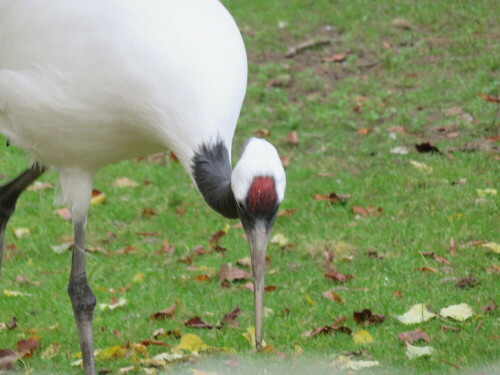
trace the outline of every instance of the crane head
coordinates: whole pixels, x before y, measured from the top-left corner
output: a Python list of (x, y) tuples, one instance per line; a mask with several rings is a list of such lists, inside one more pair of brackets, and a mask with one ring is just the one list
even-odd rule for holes
[(262, 338), (263, 303), (265, 262), (267, 242), (280, 204), (284, 197), (286, 182), (285, 174), (282, 163), (274, 146), (265, 140), (251, 137), (245, 144), (241, 156), (232, 173), (231, 180), (231, 186), (236, 203), (238, 213), (249, 241), (254, 281), (255, 321), (255, 337), (257, 350), (261, 350)]

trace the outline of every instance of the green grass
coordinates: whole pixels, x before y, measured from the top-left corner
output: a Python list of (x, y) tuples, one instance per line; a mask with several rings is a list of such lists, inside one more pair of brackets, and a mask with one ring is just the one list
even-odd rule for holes
[[(303, 1), (226, 0), (226, 4), (242, 28), (250, 59), (249, 88), (234, 142), (236, 152), (249, 134), (264, 128), (271, 132), (269, 139), (292, 161), (286, 169), (288, 190), (282, 209), (298, 209), (292, 216), (278, 218), (273, 233), (282, 233), (294, 246), (285, 250), (272, 243), (266, 284), (278, 286), (276, 291), (266, 294), (266, 306), (271, 311), (265, 321), (266, 340), (293, 362), (296, 344), (304, 348), (303, 358), (313, 357), (326, 364), (342, 353), (363, 349), (347, 335), (304, 337), (302, 332), (330, 324), (336, 316), (348, 316), (348, 327), (358, 331), (351, 313), (366, 308), (388, 317), (383, 324), (366, 328), (375, 340), (364, 347), (382, 366), (382, 370), (415, 373), (457, 373), (451, 363), (470, 372), (499, 360), (499, 309), (485, 315), (480, 309), (498, 296), (499, 276), (484, 270), (499, 263), (498, 255), (478, 246), (464, 246), (471, 241), (500, 241), (499, 194), (480, 200), (476, 189), (500, 189), (499, 143), (482, 140), (500, 134), (500, 105), (482, 100), (477, 93), (500, 96), (500, 3), (492, 1), (456, 1), (453, 6), (443, 1)], [(241, 335), (253, 322), (253, 297), (237, 282), (229, 290), (221, 287), (217, 274), (220, 266), (247, 256), (248, 248), (241, 229), (231, 228), (220, 244), (229, 250), (223, 255), (213, 253), (194, 259), (196, 267), (209, 267), (203, 271), (186, 271), (187, 265), (177, 261), (198, 245), (208, 247), (209, 236), (233, 222), (219, 217), (207, 207), (180, 166), (168, 160), (165, 165), (130, 161), (107, 167), (97, 174), (94, 186), (107, 194), (107, 203), (90, 208), (86, 243), (114, 251), (129, 245), (137, 246), (136, 253), (108, 257), (97, 252), (88, 256), (89, 281), (100, 302), (110, 302), (113, 296), (125, 296), (129, 302), (122, 310), (96, 311), (94, 330), (97, 349), (148, 339), (160, 327), (198, 334), (208, 345), (232, 348), (245, 357), (253, 351)], [(19, 240), (7, 229), (6, 244), (15, 244), (19, 251), (5, 250), (0, 289), (23, 291), (32, 297), (0, 297), (0, 323), (18, 318), (17, 329), (0, 331), (0, 349), (15, 349), (18, 339), (39, 335), (41, 348), (16, 368), (56, 374), (81, 373), (68, 365), (79, 350), (67, 289), (71, 253), (56, 254), (50, 249), (62, 237), (71, 236), (71, 224), (54, 215), (54, 190), (28, 191), (20, 199), (9, 228), (29, 227), (32, 235)], [(462, 323), (437, 318), (414, 326), (404, 326), (392, 318), (417, 303), (428, 303), (434, 310), (464, 302), (470, 304), (476, 315)], [(429, 358), (408, 360), (396, 334), (417, 328), (427, 331), (437, 352)], [(323, 251), (327, 248), (337, 254), (335, 268), (354, 277), (345, 284), (350, 289), (337, 291), (344, 303), (334, 303), (322, 297), (321, 293), (337, 285), (324, 277)], [(205, 330), (186, 328), (182, 322), (196, 315), (213, 324), (237, 304), (242, 310), (239, 329)], [(29, 162), (19, 149), (1, 148), (0, 172), (13, 179)], [(289, 47), (301, 41), (322, 37), (337, 39), (331, 46), (313, 48), (289, 60), (283, 57)], [(149, 315), (173, 304), (176, 299), (180, 302), (174, 319), (150, 323)], [(313, 195), (333, 192), (352, 195), (344, 205), (313, 200)], [(98, 360), (97, 367), (116, 370), (132, 364), (133, 358)], [(352, 206), (382, 207), (381, 215), (356, 220)], [(477, 286), (463, 290), (443, 278), (472, 276), (477, 279)], [(444, 154), (418, 154), (412, 145), (423, 141), (433, 142)], [(429, 250), (450, 259), (452, 270), (444, 271), (439, 263), (418, 254)], [(41, 352), (55, 341), (62, 345), (58, 355), (51, 360), (41, 360)], [(124, 288), (139, 271), (145, 274), (143, 283), (135, 283), (123, 294), (111, 294), (108, 288)], [(125, 175), (139, 183), (141, 188), (116, 188), (112, 182)], [(322, 63), (320, 57), (347, 51), (345, 63)], [(165, 239), (176, 248), (172, 257), (155, 255)], [(293, 78), (290, 87), (271, 87), (270, 82), (282, 75)], [(400, 30), (391, 25), (394, 18), (406, 18), (412, 29)], [(287, 144), (285, 135), (295, 130), (299, 135), (299, 146)], [(403, 125), (409, 133), (390, 138), (389, 128)], [(38, 286), (16, 283), (16, 274), (42, 283)], [(457, 105), (468, 115), (446, 116), (446, 110)], [(410, 165), (410, 159), (428, 165), (433, 172), (421, 171)], [(395, 146), (408, 146), (408, 156), (389, 153)], [(209, 282), (196, 282), (193, 277), (204, 272), (213, 276)], [(458, 256), (449, 255), (449, 239), (456, 239)], [(51, 171), (40, 179), (57, 185), (57, 175)], [(163, 234), (148, 241), (137, 233), (149, 231)], [(146, 219), (141, 214), (145, 207), (153, 207), (157, 215)], [(459, 333), (440, 331), (442, 324), (461, 328)], [(381, 259), (371, 259), (366, 255), (370, 248), (385, 256)], [(438, 269), (437, 273), (422, 273), (414, 269), (426, 266)], [(354, 111), (360, 96), (367, 98), (358, 111)], [(117, 236), (103, 245), (107, 231)], [(174, 346), (179, 341), (170, 336), (163, 340)], [(160, 347), (150, 348), (150, 356), (164, 351)], [(366, 60), (377, 63), (370, 68), (360, 67)], [(460, 134), (448, 139), (442, 129)], [(181, 204), (187, 212), (181, 216), (175, 212)], [(372, 130), (364, 136), (357, 133), (362, 127)], [(340, 260), (345, 254), (353, 256), (351, 261)], [(402, 292), (402, 298), (394, 297), (394, 290)], [(307, 303), (307, 294), (315, 304)]]

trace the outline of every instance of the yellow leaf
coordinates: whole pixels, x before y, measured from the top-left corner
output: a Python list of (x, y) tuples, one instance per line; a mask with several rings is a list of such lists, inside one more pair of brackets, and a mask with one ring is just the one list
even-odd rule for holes
[(428, 306), (424, 304), (416, 304), (411, 307), (409, 311), (402, 315), (393, 315), (397, 320), (404, 324), (409, 324), (420, 323), (428, 320), (435, 317), (437, 315), (432, 312)]
[(101, 204), (105, 202), (106, 198), (106, 197), (105, 193), (95, 189), (92, 192), (92, 197), (90, 201), (90, 205), (93, 206)]
[(303, 349), (300, 345), (296, 344), (295, 346), (294, 344), (295, 355), (301, 355), (303, 353)]
[(144, 345), (140, 343), (133, 343), (131, 346), (135, 351), (140, 353), (147, 356), (148, 352), (147, 346)]
[(122, 358), (123, 356), (123, 351), (121, 354), (120, 351), (123, 347), (119, 345), (111, 347), (109, 347), (104, 349), (98, 354), (98, 358), (103, 360), (107, 360), (113, 358), (113, 357), (118, 358)]
[(310, 305), (315, 305), (315, 303), (307, 293), (304, 294), (306, 295), (304, 295), (307, 301)]
[(352, 334), (354, 342), (358, 344), (367, 344), (373, 342), (373, 339), (371, 335), (365, 330), (361, 330)]
[(142, 283), (144, 281), (144, 277), (145, 277), (144, 273), (140, 272), (138, 273), (133, 277), (132, 282), (137, 283)]
[(409, 161), (411, 165), (415, 167), (417, 169), (423, 172), (427, 172), (430, 173), (434, 170), (432, 168), (427, 165), (426, 164), (411, 160), (412, 161)]
[(500, 254), (500, 244), (493, 242), (488, 242), (480, 246), (490, 249), (495, 253)]
[[(254, 348), (256, 347), (255, 334), (255, 328), (253, 327), (248, 327), (246, 332), (241, 335), (247, 340), (250, 345)], [(262, 344), (263, 347), (267, 346), (267, 345), (263, 339)]]
[(205, 344), (199, 336), (192, 334), (187, 334), (182, 336), (181, 341), (174, 349), (179, 350), (186, 350), (190, 352), (198, 352), (203, 351), (209, 349), (209, 346)]
[(42, 352), (41, 357), (41, 359), (44, 360), (53, 359), (59, 353), (60, 345), (60, 344), (56, 342), (51, 344)]
[(465, 321), (473, 315), (473, 312), (471, 307), (465, 303), (455, 305), (451, 305), (447, 307), (440, 310), (440, 314), (444, 319), (449, 317), (456, 320), (461, 321)]
[(477, 193), (480, 198), (485, 198), (489, 195), (493, 195), (491, 196), (497, 195), (497, 191), (498, 190), (489, 188), (487, 189), (476, 189)]
[(102, 311), (108, 310), (112, 310), (123, 307), (124, 306), (127, 304), (127, 300), (125, 298), (121, 297), (118, 301), (119, 302), (113, 303), (115, 304), (101, 303), (99, 305), (99, 309)]
[(22, 292), (9, 290), (5, 289), (4, 288), (3, 292), (5, 296), (10, 297), (19, 297), (30, 296), (30, 294)]
[(22, 227), (23, 228), (13, 228), (13, 232), (16, 238), (20, 239), (26, 237), (30, 235), (30, 230), (31, 229)]

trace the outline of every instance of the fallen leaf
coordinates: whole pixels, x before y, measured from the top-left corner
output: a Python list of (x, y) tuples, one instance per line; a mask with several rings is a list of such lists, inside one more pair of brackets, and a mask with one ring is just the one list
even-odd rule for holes
[(247, 279), (251, 278), (251, 275), (247, 272), (243, 270), (236, 267), (233, 267), (231, 264), (227, 263), (221, 265), (219, 276), (221, 281), (227, 280), (228, 281)]
[(140, 272), (139, 272), (132, 278), (132, 282), (135, 283), (140, 283), (144, 282), (144, 277), (145, 277), (144, 273)]
[(193, 317), (183, 323), (186, 327), (195, 328), (205, 328), (207, 329), (220, 328), (220, 327), (209, 324), (203, 321), (201, 318), (197, 317)]
[(332, 280), (336, 282), (343, 283), (353, 278), (353, 274), (349, 274), (345, 275), (338, 271), (337, 271), (335, 267), (332, 267), (328, 272), (324, 274), (325, 277)]
[(488, 242), (481, 245), (482, 247), (487, 248), (493, 251), (494, 253), (499, 254), (500, 254), (500, 244), (499, 244), (495, 242)]
[(12, 230), (14, 234), (14, 236), (18, 239), (24, 238), (29, 236), (30, 234), (30, 230), (31, 229), (22, 227), (20, 228), (13, 228)]
[(401, 315), (394, 315), (394, 318), (406, 325), (424, 322), (435, 317), (437, 315), (433, 312), (432, 312), (428, 306), (424, 304), (416, 304), (411, 307), (405, 314)]
[(11, 330), (15, 329), (17, 326), (17, 318), (15, 317), (14, 316), (10, 322), (0, 323), (0, 331), (3, 330), (7, 330), (5, 329)]
[(485, 313), (489, 313), (496, 309), (497, 306), (496, 306), (495, 302), (492, 301), (488, 303), (489, 304), (481, 308), (481, 310)]
[(338, 194), (334, 192), (333, 192), (327, 195), (320, 194), (316, 194), (312, 197), (316, 200), (321, 201), (327, 201), (333, 203), (343, 203), (352, 196), (348, 194)]
[(288, 48), (287, 52), (285, 55), (286, 58), (290, 58), (306, 50), (314, 47), (326, 45), (331, 43), (331, 39), (311, 39), (313, 40), (308, 40), (300, 43), (292, 47)]
[(152, 207), (145, 207), (142, 212), (141, 216), (144, 218), (151, 218), (157, 215), (155, 211)]
[(238, 328), (239, 325), (237, 319), (241, 313), (241, 310), (237, 305), (232, 311), (224, 315), (223, 319), (221, 321), (221, 325), (225, 325), (226, 324), (234, 328)]
[(426, 266), (424, 267), (416, 268), (414, 269), (423, 273), (425, 272), (429, 272), (436, 273), (437, 271), (436, 269), (431, 267)]
[(51, 248), (55, 254), (61, 254), (72, 248), (73, 244), (73, 242), (66, 242), (59, 245), (55, 245), (51, 246)]
[(296, 131), (292, 131), (292, 132), (288, 134), (286, 138), (286, 142), (292, 145), (298, 145), (299, 141), (297, 132)]
[(173, 254), (175, 250), (175, 246), (170, 245), (167, 240), (164, 240), (160, 249), (155, 252), (156, 255), (171, 255)]
[(343, 53), (338, 53), (331, 56), (322, 58), (322, 62), (334, 62), (339, 63), (345, 61), (347, 54), (346, 52), (341, 52)]
[[(497, 191), (496, 189), (488, 188), (486, 189), (476, 189), (476, 191), (479, 197), (482, 198), (486, 198), (491, 195), (492, 196), (493, 196), (497, 195)], [(498, 250), (499, 253), (500, 251), (500, 245), (496, 244), (497, 243), (492, 242), (492, 244), (495, 244)]]
[(398, 146), (393, 148), (388, 151), (392, 154), (405, 155), (409, 153), (409, 151), (407, 147), (403, 146)]
[(440, 316), (444, 318), (450, 318), (454, 319), (458, 321), (464, 321), (473, 316), (473, 312), (470, 306), (465, 303), (455, 305), (451, 305), (447, 307), (440, 310)]
[(116, 255), (121, 255), (125, 254), (134, 253), (138, 250), (137, 249), (136, 247), (132, 245), (129, 245), (125, 247), (118, 250), (113, 253)]
[(444, 332), (452, 331), (453, 332), (460, 332), (460, 328), (456, 327), (448, 326), (446, 325), (444, 325), (439, 328)]
[(485, 101), (493, 103), (500, 103), (500, 98), (480, 93), (478, 94), (476, 94), (480, 97)]
[(39, 342), (37, 338), (32, 337), (27, 340), (22, 340), (24, 339), (19, 340), (17, 344), (17, 351), (19, 354), (20, 358), (28, 358), (32, 357), (33, 353), (37, 350), (39, 346)]
[(467, 276), (469, 277), (462, 278), (458, 280), (455, 284), (455, 286), (461, 289), (466, 289), (474, 287), (477, 283), (477, 279), (471, 276)]
[(362, 360), (352, 361), (351, 356), (341, 355), (331, 364), (338, 367), (344, 370), (349, 370), (356, 371), (364, 369), (379, 366), (381, 364), (377, 361)]
[(11, 369), (13, 364), (20, 358), (20, 356), (17, 352), (10, 350), (4, 349), (0, 349), (0, 369)]
[(406, 344), (406, 348), (405, 353), (410, 359), (413, 359), (425, 356), (431, 356), (434, 352), (435, 351), (433, 347), (429, 346), (420, 347), (414, 346), (410, 344)]
[(402, 332), (397, 334), (398, 339), (405, 343), (411, 344), (412, 343), (421, 340), (423, 340), (429, 343), (431, 339), (429, 335), (420, 329), (417, 329), (413, 331)]
[(456, 240), (452, 237), (450, 240), (449, 245), (450, 249), (450, 253), (452, 256), (456, 256), (457, 255), (456, 246)]
[(193, 334), (186, 334), (181, 337), (180, 343), (174, 348), (176, 351), (180, 351), (185, 350), (191, 352), (200, 352), (209, 349), (209, 346), (204, 343), (202, 339), (198, 336)]
[(366, 327), (371, 325), (383, 323), (385, 320), (385, 315), (372, 313), (373, 312), (369, 309), (365, 309), (357, 313), (356, 310), (353, 314), (353, 318), (357, 324), (363, 323)]
[(353, 206), (352, 209), (353, 212), (364, 217), (375, 216), (381, 215), (383, 209), (379, 207), (377, 208), (372, 206), (368, 207)]
[(98, 205), (104, 203), (106, 199), (106, 197), (105, 193), (96, 189), (93, 189), (92, 192), (90, 203), (91, 207), (92, 206)]
[(282, 247), (286, 247), (288, 244), (288, 240), (283, 234), (279, 233), (276, 233), (272, 238), (270, 242), (273, 244), (276, 244)]
[(462, 108), (458, 106), (454, 106), (454, 107), (449, 108), (445, 110), (445, 116), (447, 117), (459, 115), (463, 114), (463, 110)]
[[(242, 335), (253, 348), (256, 348), (255, 329), (254, 327), (248, 327), (245, 333), (242, 334)], [(267, 345), (265, 341), (263, 339), (262, 341), (262, 347), (266, 347)]]
[(432, 145), (428, 142), (426, 142), (419, 144), (415, 144), (415, 146), (416, 150), (420, 153), (435, 153), (442, 154), (440, 150), (436, 147)]
[(408, 30), (412, 29), (412, 25), (411, 24), (408, 20), (401, 18), (395, 18), (391, 23), (393, 27), (394, 27), (401, 30)]
[(100, 303), (99, 306), (100, 311), (113, 310), (120, 308), (121, 308), (127, 304), (127, 300), (125, 298), (121, 297), (121, 298), (117, 300), (113, 300), (112, 303), (108, 304), (109, 303)]
[(22, 297), (31, 296), (31, 294), (23, 292), (17, 291), (15, 291), (4, 289), (3, 292), (4, 295), (8, 297)]
[(356, 344), (368, 344), (372, 342), (373, 342), (373, 338), (370, 334), (370, 333), (365, 330), (361, 330), (352, 334), (353, 340)]
[(196, 275), (194, 279), (196, 280), (194, 281), (201, 282), (206, 282), (210, 281), (210, 277), (208, 275), (204, 274), (199, 274), (201, 275)]
[(149, 316), (149, 320), (164, 320), (165, 318), (172, 319), (174, 315), (176, 308), (177, 304), (175, 302), (174, 304), (166, 309), (160, 311), (152, 314)]
[(322, 293), (322, 296), (325, 297), (325, 298), (337, 303), (342, 303), (342, 300), (340, 296), (336, 293), (330, 291), (326, 291)]
[(413, 166), (420, 171), (425, 172), (431, 173), (433, 170), (433, 169), (424, 163), (417, 162), (417, 161), (410, 160), (409, 163)]

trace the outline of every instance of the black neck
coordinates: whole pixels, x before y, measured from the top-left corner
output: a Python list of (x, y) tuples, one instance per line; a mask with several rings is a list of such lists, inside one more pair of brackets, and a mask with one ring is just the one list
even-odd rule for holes
[(227, 149), (222, 141), (218, 140), (215, 144), (203, 144), (196, 153), (194, 157), (192, 166), (194, 178), (200, 191), (208, 205), (223, 216), (230, 218), (239, 218), (237, 210), (236, 203), (231, 187), (231, 178), (232, 170)]

